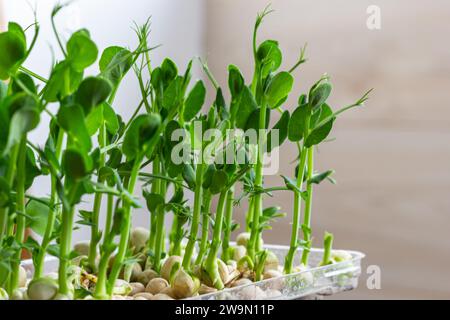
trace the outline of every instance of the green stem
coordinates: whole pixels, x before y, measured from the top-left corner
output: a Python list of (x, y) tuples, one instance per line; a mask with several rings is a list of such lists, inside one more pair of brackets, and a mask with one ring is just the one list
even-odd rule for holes
[(234, 202), (234, 188), (231, 188), (228, 192), (227, 196), (225, 214), (225, 221), (226, 227), (224, 230), (224, 234), (222, 246), (222, 260), (226, 262), (232, 258), (232, 251), (230, 247), (231, 233), (232, 226), (233, 220), (232, 221)]
[(326, 232), (324, 238), (324, 252), (322, 261), (321, 266), (323, 266), (331, 264), (330, 258), (331, 260), (332, 249), (333, 241), (334, 237), (333, 234)]
[[(16, 219), (16, 228), (15, 239), (17, 243), (22, 244), (25, 236), (26, 220), (25, 193), (26, 171), (26, 153), (27, 151), (26, 146), (27, 146), (26, 142), (27, 140), (25, 135), (20, 142), (18, 159), (17, 168), (17, 177), (16, 186), (17, 190), (16, 209), (18, 213)], [(10, 295), (18, 288), (19, 281), (20, 265), (22, 249), (18, 249), (13, 260), (12, 266), (12, 270), (10, 286)]]
[[(156, 231), (155, 256), (154, 267), (155, 271), (159, 272), (161, 267), (161, 263), (162, 255), (164, 247), (164, 242), (165, 240), (164, 235), (165, 207), (162, 205), (157, 208), (156, 221), (157, 230)], [(160, 195), (165, 198), (167, 186), (165, 181), (161, 181), (160, 186)]]
[(218, 270), (217, 257), (221, 242), (221, 237), (225, 204), (228, 192), (229, 191), (225, 190), (220, 193), (215, 220), (213, 232), (213, 236), (209, 252), (205, 262), (205, 270), (208, 274), (212, 282), (213, 286), (219, 290), (223, 290), (224, 286), (222, 281)]
[(97, 281), (94, 294), (95, 298), (100, 299), (106, 300), (110, 298), (107, 292), (107, 272), (109, 264), (110, 258), (113, 252), (113, 244), (114, 235), (110, 233), (112, 228), (113, 220), (113, 213), (114, 199), (112, 195), (108, 195), (107, 214), (107, 218), (104, 231), (105, 233), (102, 247), (100, 248), (101, 254), (98, 270), (97, 277)]
[[(259, 193), (254, 196), (252, 226), (251, 231), (251, 235), (250, 240), (248, 244), (248, 253), (250, 257), (254, 260), (260, 242), (261, 232), (259, 225), (260, 216), (262, 215), (263, 203), (262, 195), (263, 194)], [(263, 160), (264, 152), (262, 149), (265, 143), (259, 136), (258, 141), (258, 153), (257, 162), (255, 170), (256, 175), (255, 178), (255, 189), (263, 189)], [(266, 114), (267, 106), (264, 100), (260, 111), (259, 128), (264, 130), (266, 122)]]
[(47, 83), (48, 81), (48, 80), (32, 71), (22, 66), (19, 69), (23, 72), (33, 77), (42, 82)]
[(200, 265), (202, 262), (207, 250), (208, 244), (209, 228), (209, 224), (211, 204), (212, 197), (211, 193), (207, 190), (204, 190), (204, 199), (202, 213), (202, 235), (200, 244), (199, 248), (199, 252), (195, 262), (196, 265)]
[(196, 182), (194, 200), (194, 208), (189, 239), (186, 247), (182, 265), (185, 270), (190, 270), (190, 266), (193, 253), (195, 245), (197, 240), (198, 228), (199, 225), (201, 212), (203, 191), (202, 184), (203, 186), (203, 174), (204, 168), (203, 159), (200, 159), (200, 163), (197, 164), (196, 173)]
[[(50, 209), (46, 228), (41, 245), (41, 247), (36, 258), (34, 275), (33, 278), (37, 279), (41, 278), (43, 274), (44, 264), (45, 257), (47, 249), (51, 241), (56, 218), (58, 210), (55, 206), (56, 205), (57, 197), (56, 183), (57, 183), (56, 177), (52, 174), (51, 181), (51, 191), (49, 207)], [(64, 137), (64, 130), (59, 130), (55, 149), (55, 153), (56, 159), (60, 160), (60, 159)]]
[[(88, 264), (91, 270), (92, 271), (96, 271), (97, 267), (96, 265), (97, 251), (97, 246), (101, 239), (101, 235), (99, 231), (99, 218), (102, 201), (103, 194), (98, 192), (95, 195), (92, 215), (91, 236), (90, 243), (88, 259)], [(107, 144), (107, 135), (106, 126), (103, 121), (100, 131), (100, 148), (104, 148)], [(104, 168), (106, 160), (105, 157), (105, 153), (101, 153), (99, 161), (99, 168)], [(97, 183), (104, 183), (104, 179), (99, 177), (98, 176)]]
[(310, 251), (311, 247), (311, 230), (310, 232), (311, 224), (312, 201), (313, 199), (313, 183), (310, 182), (311, 177), (312, 178), (314, 170), (314, 148), (312, 147), (308, 149), (308, 174), (307, 181), (308, 179), (307, 186), (307, 199), (305, 205), (305, 210), (303, 226), (304, 225), (303, 231), (304, 235), (305, 247), (302, 254), (302, 264), (307, 265)]
[(104, 231), (105, 236), (111, 232), (112, 225), (113, 221), (113, 214), (114, 200), (114, 196), (110, 194), (107, 197), (107, 209), (105, 226)]
[[(153, 252), (155, 252), (156, 235), (157, 229), (157, 216), (156, 212), (151, 212), (150, 221), (151, 222), (150, 229), (150, 236), (148, 244), (148, 249), (152, 251)], [(152, 169), (153, 175), (159, 175), (160, 173), (160, 161), (158, 156), (156, 156), (153, 162)], [(151, 190), (153, 194), (159, 194), (160, 183), (160, 179), (157, 179), (152, 181), (152, 190)]]
[[(131, 226), (131, 204), (125, 201), (124, 208), (123, 224), (121, 229), (119, 247), (118, 252), (115, 258), (113, 268), (112, 268), (108, 282), (108, 294), (111, 295), (116, 281), (119, 275), (122, 268), (128, 246)], [(133, 195), (139, 173), (142, 156), (135, 158), (130, 179), (128, 185), (128, 192)]]
[(53, 31), (57, 40), (59, 46), (61, 50), (65, 57), (67, 57), (67, 54), (65, 50), (63, 45), (56, 27), (54, 19), (55, 17), (53, 14), (51, 17), (51, 22)]
[[(300, 193), (296, 192), (294, 194), (294, 202), (293, 215), (290, 248), (285, 260), (284, 272), (288, 274), (292, 273), (293, 265), (295, 254), (298, 248), (298, 234), (300, 227), (301, 205), (302, 198)], [(300, 161), (298, 169), (297, 176), (296, 185), (299, 190), (303, 190), (304, 179), (306, 168), (306, 163), (308, 155), (308, 149), (304, 147), (300, 146), (300, 143), (297, 144), (300, 155)], [(305, 129), (310, 127), (311, 118), (309, 115), (305, 120)], [(309, 128), (305, 134), (304, 140), (306, 141), (307, 137), (309, 134)]]
[(178, 241), (178, 236), (181, 223), (179, 218), (178, 215), (174, 215), (171, 230), (169, 237), (170, 242), (170, 246), (169, 255), (171, 256), (176, 255), (180, 255), (181, 249), (181, 247)]
[(68, 280), (67, 275), (67, 270), (69, 263), (69, 256), (71, 251), (71, 247), (73, 227), (73, 222), (75, 211), (75, 205), (73, 204), (73, 200), (77, 193), (78, 186), (78, 182), (74, 182), (76, 183), (71, 187), (69, 198), (70, 206), (69, 208), (64, 207), (62, 215), (61, 237), (60, 248), (60, 258), (58, 274), (59, 288), (59, 293), (63, 295), (69, 295), (71, 290)]
[(265, 262), (267, 258), (268, 254), (268, 250), (264, 250), (261, 254), (259, 258), (258, 264), (257, 264), (255, 272), (255, 281), (261, 281), (265, 266)]
[[(19, 146), (14, 146), (11, 151), (10, 157), (7, 170), (5, 177), (9, 187), (12, 188), (14, 180), (15, 174), (17, 172), (16, 168), (19, 151)], [(7, 232), (7, 225), (9, 218), (9, 206), (0, 208), (0, 244)]]
[[(298, 246), (298, 234), (300, 227), (301, 205), (301, 196), (298, 192), (294, 192), (294, 206), (293, 211), (292, 230), (291, 235), (290, 248), (285, 260), (284, 273), (288, 274), (292, 273), (293, 263), (294, 259)], [(307, 149), (301, 148), (300, 163), (297, 175), (297, 187), (301, 190), (303, 186), (303, 183), (306, 166), (307, 153)]]
[(252, 196), (249, 200), (249, 205), (248, 210), (246, 216), (246, 232), (251, 232), (251, 226), (253, 219), (253, 215), (254, 211), (253, 206), (254, 208), (254, 197)]

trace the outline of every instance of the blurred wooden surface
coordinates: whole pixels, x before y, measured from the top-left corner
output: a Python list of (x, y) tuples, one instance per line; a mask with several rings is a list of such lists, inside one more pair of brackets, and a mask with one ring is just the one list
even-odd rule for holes
[[(338, 121), (333, 135), (337, 140), (321, 147), (317, 157), (319, 170), (336, 169), (337, 186), (323, 185), (316, 189), (313, 217), (316, 247), (321, 245), (323, 230), (335, 233), (337, 247), (362, 251), (367, 254), (366, 265), (380, 265), (382, 272), (382, 290), (367, 290), (364, 276), (359, 290), (336, 297), (342, 299), (391, 298), (450, 298), (450, 94), (450, 44), (444, 36), (450, 34), (450, 2), (441, 0), (431, 2), (379, 0), (375, 3), (381, 7), (382, 27), (380, 31), (369, 31), (366, 26), (366, 10), (372, 1), (320, 1), (274, 0), (271, 6), (276, 10), (262, 25), (259, 39), (277, 39), (285, 53), (284, 67), (288, 68), (294, 63), (303, 44), (308, 41), (308, 62), (297, 74), (296, 93), (286, 106), (292, 110), (299, 92), (304, 92), (325, 72), (331, 75), (335, 88), (331, 101), (335, 108), (354, 102), (367, 88), (375, 88), (372, 98), (365, 109), (346, 114)], [(253, 66), (251, 48), (251, 35), (256, 12), (263, 10), (265, 2), (251, 0), (244, 2), (233, 0), (208, 0), (207, 61), (222, 85), (226, 86), (226, 66), (231, 63), (241, 67), (249, 82)], [(267, 242), (287, 243), (290, 230), (289, 219), (283, 219), (265, 235)], [(283, 146), (281, 174), (292, 174), (293, 166), (288, 164), (296, 157), (294, 147)], [(291, 215), (291, 196), (278, 194), (272, 199), (267, 199), (265, 203), (281, 205)], [(281, 185), (279, 177), (270, 177), (266, 183), (273, 185)]]

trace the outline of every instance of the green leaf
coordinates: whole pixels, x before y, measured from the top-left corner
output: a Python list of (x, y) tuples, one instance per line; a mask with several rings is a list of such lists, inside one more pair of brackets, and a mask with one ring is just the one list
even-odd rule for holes
[(91, 139), (88, 131), (86, 125), (84, 115), (82, 108), (78, 105), (61, 105), (57, 117), (58, 122), (62, 129), (64, 129), (69, 135), (72, 141), (80, 148), (85, 152), (88, 152), (92, 147)]
[(319, 118), (318, 123), (325, 119), (330, 119), (322, 125), (313, 129), (309, 134), (305, 142), (305, 147), (308, 148), (319, 144), (326, 139), (329, 135), (333, 127), (336, 118), (332, 117), (333, 113), (331, 109), (327, 104), (323, 104), (321, 108), (321, 113)]
[(85, 120), (86, 128), (88, 132), (89, 135), (92, 136), (98, 131), (101, 126), (103, 122), (103, 113), (104, 115), (103, 105), (102, 105), (95, 108), (86, 116)]
[(305, 134), (305, 130), (306, 120), (310, 115), (310, 109), (305, 105), (300, 105), (293, 113), (289, 122), (288, 133), (288, 137), (290, 141), (294, 142), (298, 142), (302, 140)]
[(49, 102), (56, 102), (63, 99), (68, 96), (74, 93), (77, 89), (83, 78), (83, 71), (79, 72), (72, 68), (70, 64), (66, 61), (62, 61), (56, 65), (52, 71), (51, 75), (44, 89), (44, 99)]
[(113, 217), (113, 225), (111, 229), (111, 234), (112, 236), (117, 235), (119, 235), (125, 223), (124, 212), (123, 208), (120, 208), (116, 210)]
[(8, 153), (12, 147), (19, 143), (24, 135), (34, 129), (38, 126), (40, 120), (40, 116), (38, 106), (38, 101), (33, 97), (23, 93), (15, 96), (10, 100), (9, 107), (11, 112), (14, 112), (10, 122), (8, 138), (4, 154)]
[(324, 180), (328, 180), (335, 185), (336, 181), (330, 177), (336, 172), (332, 170), (330, 170), (319, 174), (315, 174), (310, 180), (309, 178), (309, 183), (315, 184), (319, 184), (323, 182)]
[(75, 71), (80, 72), (84, 71), (88, 67), (93, 64), (97, 60), (98, 52), (97, 46), (95, 44), (90, 38), (88, 31), (83, 29), (74, 33), (69, 40), (67, 44), (67, 60)]
[(10, 32), (14, 34), (20, 39), (22, 40), (25, 46), (26, 46), (26, 36), (24, 31), (21, 26), (17, 23), (13, 22), (9, 22), (8, 25), (8, 32)]
[(270, 118), (271, 112), (270, 114), (271, 109), (266, 109), (266, 121), (265, 126), (266, 127), (262, 128), (259, 127), (261, 108), (258, 108), (253, 111), (249, 117), (247, 121), (247, 123), (245, 127), (245, 131), (255, 129), (259, 137), (259, 130), (262, 129), (268, 129), (270, 122)]
[(247, 122), (252, 113), (258, 108), (257, 104), (249, 88), (245, 86), (242, 90), (240, 99), (237, 105), (237, 109), (232, 111), (233, 116), (234, 115), (236, 123), (236, 127), (244, 130), (247, 124)]
[[(273, 128), (269, 133), (267, 139), (267, 148), (268, 152), (270, 152), (276, 148), (281, 146), (284, 142), (286, 139), (288, 135), (288, 131), (290, 120), (290, 116), (289, 111), (284, 111), (279, 120), (275, 125)], [(278, 141), (272, 142), (273, 136), (273, 130), (278, 130)]]
[(71, 179), (76, 181), (85, 178), (92, 170), (92, 160), (86, 154), (81, 152), (76, 149), (68, 149), (64, 151), (62, 163), (63, 170), (66, 176)]
[(35, 178), (41, 175), (41, 171), (37, 166), (35, 155), (33, 150), (29, 147), (27, 147), (26, 152), (26, 161), (25, 165), (26, 173), (25, 190), (27, 190), (32, 187)]
[(265, 93), (268, 104), (270, 108), (276, 108), (284, 101), (285, 101), (292, 89), (294, 82), (294, 80), (291, 74), (287, 72), (281, 72), (274, 76), (267, 88)]
[(238, 98), (245, 86), (245, 82), (243, 77), (240, 71), (236, 66), (232, 65), (231, 64), (228, 68), (229, 74), (228, 83), (231, 95), (233, 99)]
[(212, 177), (212, 180), (210, 188), (210, 192), (213, 194), (217, 194), (221, 192), (227, 187), (228, 181), (228, 176), (226, 172), (222, 170), (217, 170), (219, 171), (215, 171)]
[(274, 72), (281, 66), (282, 60), (282, 54), (280, 48), (279, 50), (278, 42), (273, 40), (265, 40), (259, 47), (257, 51), (257, 56), (258, 60), (262, 67), (261, 70), (261, 74), (263, 79), (267, 77), (270, 73)]
[(189, 94), (186, 100), (185, 105), (184, 112), (183, 116), (185, 121), (191, 121), (197, 114), (201, 109), (205, 101), (206, 93), (206, 89), (204, 85), (203, 81), (199, 80)]
[(101, 75), (110, 81), (116, 86), (117, 86), (132, 66), (133, 62), (132, 53), (128, 50), (121, 47), (116, 46), (112, 46), (105, 49), (102, 54), (99, 64)]
[(173, 80), (164, 92), (163, 97), (162, 104), (163, 102), (163, 107), (168, 110), (173, 110), (173, 108), (177, 108), (180, 106), (183, 99), (183, 84), (184, 80), (183, 78), (178, 76)]
[(167, 58), (166, 58), (161, 65), (162, 76), (162, 80), (164, 84), (165, 88), (170, 83), (176, 78), (178, 74), (178, 70), (176, 64), (171, 60)]
[(326, 101), (330, 95), (332, 90), (332, 85), (328, 82), (320, 82), (314, 86), (311, 91), (310, 94), (309, 100), (311, 108), (314, 110), (321, 107)]
[(116, 134), (119, 131), (120, 127), (119, 120), (117, 116), (117, 115), (112, 107), (109, 103), (105, 102), (104, 104), (103, 102), (103, 119), (105, 122), (106, 127), (108, 132), (112, 135)]
[(75, 101), (83, 107), (84, 113), (86, 115), (88, 115), (94, 107), (98, 106), (105, 102), (111, 93), (112, 92), (112, 88), (111, 84), (107, 80), (97, 77), (88, 77), (82, 81), (75, 95)]
[(183, 178), (189, 187), (189, 188), (194, 189), (196, 185), (196, 175), (192, 165), (188, 164), (184, 164), (182, 174)]
[(228, 111), (225, 100), (223, 96), (223, 93), (221, 88), (218, 88), (215, 101), (214, 103), (214, 107), (216, 108), (219, 115), (222, 120), (228, 120), (230, 117), (229, 111)]
[(26, 43), (24, 39), (18, 33), (16, 27), (11, 27), (15, 25), (10, 23), (10, 30), (6, 32), (0, 34), (0, 79), (5, 80), (9, 78), (11, 74), (15, 73), (23, 59), (26, 57)]
[(144, 191), (144, 193), (143, 194), (146, 201), (148, 210), (152, 213), (155, 213), (158, 207), (165, 204), (165, 199), (160, 194), (150, 193)]
[(46, 206), (45, 202), (49, 204), (49, 199), (43, 198), (39, 201), (33, 200), (29, 201), (26, 207), (26, 212), (30, 219), (27, 219), (27, 227), (31, 228), (35, 232), (42, 237), (44, 234), (46, 229), (48, 217), (50, 212), (50, 208), (48, 204)]
[(12, 92), (15, 93), (19, 93), (24, 92), (24, 90), (21, 85), (23, 85), (26, 89), (32, 93), (36, 94), (37, 93), (37, 89), (33, 80), (29, 75), (22, 72), (19, 72), (14, 79), (12, 83)]
[(307, 194), (306, 192), (302, 192), (298, 186), (297, 188), (296, 182), (290, 178), (282, 175), (281, 177), (282, 177), (284, 181), (287, 188), (292, 191), (296, 193), (301, 195), (302, 199), (306, 200), (307, 196)]
[(215, 170), (215, 166), (211, 164), (211, 165), (208, 166), (204, 174), (202, 187), (205, 189), (209, 189), (212, 183), (212, 178), (214, 174)]
[(129, 161), (134, 159), (137, 155), (142, 153), (146, 151), (146, 147), (158, 130), (158, 129), (161, 124), (161, 117), (157, 114), (148, 114), (146, 115), (141, 115), (135, 118), (131, 124), (125, 136), (122, 151)]

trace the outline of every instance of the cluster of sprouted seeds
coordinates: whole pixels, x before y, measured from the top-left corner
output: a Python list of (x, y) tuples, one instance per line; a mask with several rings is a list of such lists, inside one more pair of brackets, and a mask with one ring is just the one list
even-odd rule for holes
[[(56, 6), (52, 13), (52, 24), (62, 58), (54, 64), (46, 78), (24, 67), (40, 33), (38, 22), (25, 29), (15, 23), (10, 23), (6, 32), (0, 35), (0, 298), (49, 300), (54, 299), (183, 299), (310, 269), (308, 259), (312, 242), (311, 219), (314, 186), (326, 180), (333, 182), (332, 171), (317, 174), (314, 170), (315, 147), (327, 139), (338, 116), (347, 109), (362, 106), (369, 94), (349, 106), (335, 112), (326, 102), (332, 89), (328, 76), (323, 77), (304, 95), (300, 95), (298, 106), (292, 114), (282, 109), (293, 87), (295, 70), (306, 61), (303, 49), (299, 59), (289, 71), (279, 71), (282, 61), (282, 54), (277, 41), (269, 40), (257, 44), (257, 32), (268, 10), (258, 15), (254, 30), (253, 47), (255, 65), (253, 78), (249, 84), (235, 65), (229, 65), (228, 89), (231, 97), (230, 102), (204, 62), (199, 63), (214, 88), (215, 100), (205, 114), (206, 87), (202, 81), (191, 83), (192, 60), (182, 73), (171, 59), (165, 59), (159, 67), (152, 64), (148, 22), (135, 28), (140, 43), (134, 50), (112, 45), (100, 54), (87, 29), (74, 32), (65, 44), (58, 33), (53, 19), (64, 6)], [(283, 262), (263, 246), (262, 234), (275, 219), (284, 217), (279, 208), (264, 208), (264, 198), (275, 192), (291, 192), (294, 196), (290, 250)], [(282, 187), (264, 187), (264, 156), (289, 141), (288, 148), (298, 148), (298, 165), (291, 177), (281, 177)], [(139, 81), (138, 92), (142, 99), (130, 119), (125, 120), (117, 112), (115, 97), (125, 76), (133, 71)], [(352, 258), (348, 253), (332, 250), (333, 235), (326, 233), (322, 266)], [(233, 211), (243, 200), (249, 203), (245, 229), (232, 244), (230, 235), (239, 228), (233, 218)], [(51, 118), (46, 139), (37, 144), (28, 140), (28, 134), (38, 126), (44, 113)], [(33, 196), (30, 192), (36, 177), (46, 176), (52, 184), (47, 197)], [(148, 229), (132, 227), (133, 210), (146, 206), (151, 222)], [(89, 226), (91, 232), (90, 241), (72, 244), (72, 232), (79, 225)], [(25, 250), (32, 254), (34, 273), (30, 280), (21, 264), (21, 254)], [(56, 256), (60, 264), (56, 273), (44, 274), (46, 255)], [(85, 70), (97, 62), (99, 69), (98, 75), (86, 76)], [(80, 205), (90, 195), (91, 209), (81, 211)], [(269, 128), (270, 115), (281, 115), (274, 127)], [(172, 227), (166, 230), (164, 221), (169, 214), (172, 218)], [(41, 237), (25, 237), (28, 227)], [(300, 264), (294, 265), (294, 255), (303, 252)], [(143, 184), (142, 198), (136, 194), (138, 182)], [(242, 135), (229, 136), (229, 132), (246, 132)], [(256, 132), (256, 140), (251, 138), (251, 131)], [(205, 139), (203, 132), (213, 132)]]

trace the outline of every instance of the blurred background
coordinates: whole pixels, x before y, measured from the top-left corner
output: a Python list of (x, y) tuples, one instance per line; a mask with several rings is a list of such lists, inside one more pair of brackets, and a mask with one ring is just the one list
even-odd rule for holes
[[(300, 49), (306, 42), (308, 63), (300, 68), (296, 75), (295, 93), (285, 107), (294, 110), (297, 96), (305, 91), (326, 72), (335, 84), (330, 103), (335, 109), (356, 101), (367, 89), (376, 88), (366, 108), (345, 114), (337, 121), (333, 135), (336, 140), (321, 146), (317, 158), (317, 170), (335, 169), (338, 185), (322, 185), (316, 188), (313, 216), (313, 227), (316, 246), (321, 246), (323, 231), (334, 232), (336, 248), (359, 250), (367, 254), (359, 290), (336, 296), (340, 299), (449, 299), (450, 295), (450, 46), (444, 35), (450, 34), (450, 4), (447, 0), (424, 1), (354, 0), (339, 1), (323, 0), (272, 0), (273, 14), (266, 19), (261, 29), (259, 40), (277, 39), (284, 52), (284, 67), (288, 70), (297, 59)], [(88, 28), (101, 49), (112, 44), (133, 46), (137, 43), (131, 27), (133, 22), (142, 23), (152, 15), (152, 45), (164, 44), (151, 54), (156, 64), (166, 56), (171, 56), (183, 71), (190, 57), (199, 56), (205, 58), (221, 86), (226, 87), (227, 65), (232, 63), (240, 67), (250, 83), (253, 68), (251, 40), (255, 16), (267, 5), (264, 1), (212, 0), (154, 0), (150, 1), (128, 0), (125, 4), (118, 0), (79, 0), (63, 11), (56, 21), (65, 35), (81, 27)], [(52, 60), (51, 47), (57, 49), (49, 23), (50, 12), (56, 1), (38, 0), (37, 4), (42, 33), (35, 53), (26, 66), (39, 73), (47, 74)], [(265, 233), (266, 243), (289, 244), (291, 206), (292, 200), (290, 194), (276, 194), (273, 198), (265, 199), (267, 205), (280, 205), (289, 216), (275, 224), (272, 230)], [(0, 21), (3, 25), (11, 19), (25, 25), (33, 23), (32, 11), (25, 0), (0, 0)], [(136, 81), (132, 76), (125, 82), (116, 104), (122, 114), (126, 115), (133, 111), (140, 97)], [(366, 267), (374, 264), (381, 268), (381, 290), (369, 290), (366, 285)], [(296, 155), (294, 147), (284, 146), (282, 150), (280, 174), (292, 175), (294, 167), (290, 164)], [(381, 29), (371, 30), (366, 24), (371, 15), (366, 11), (371, 4), (380, 9)], [(135, 214), (136, 223), (146, 226), (149, 218), (144, 210)], [(266, 184), (275, 186), (283, 184), (278, 176), (267, 177)], [(236, 218), (242, 222), (246, 207), (236, 207)], [(46, 133), (44, 128), (33, 133), (37, 141)], [(85, 239), (86, 230), (79, 230), (75, 239)], [(35, 191), (45, 190), (45, 180)], [(203, 77), (198, 67), (196, 77)]]

